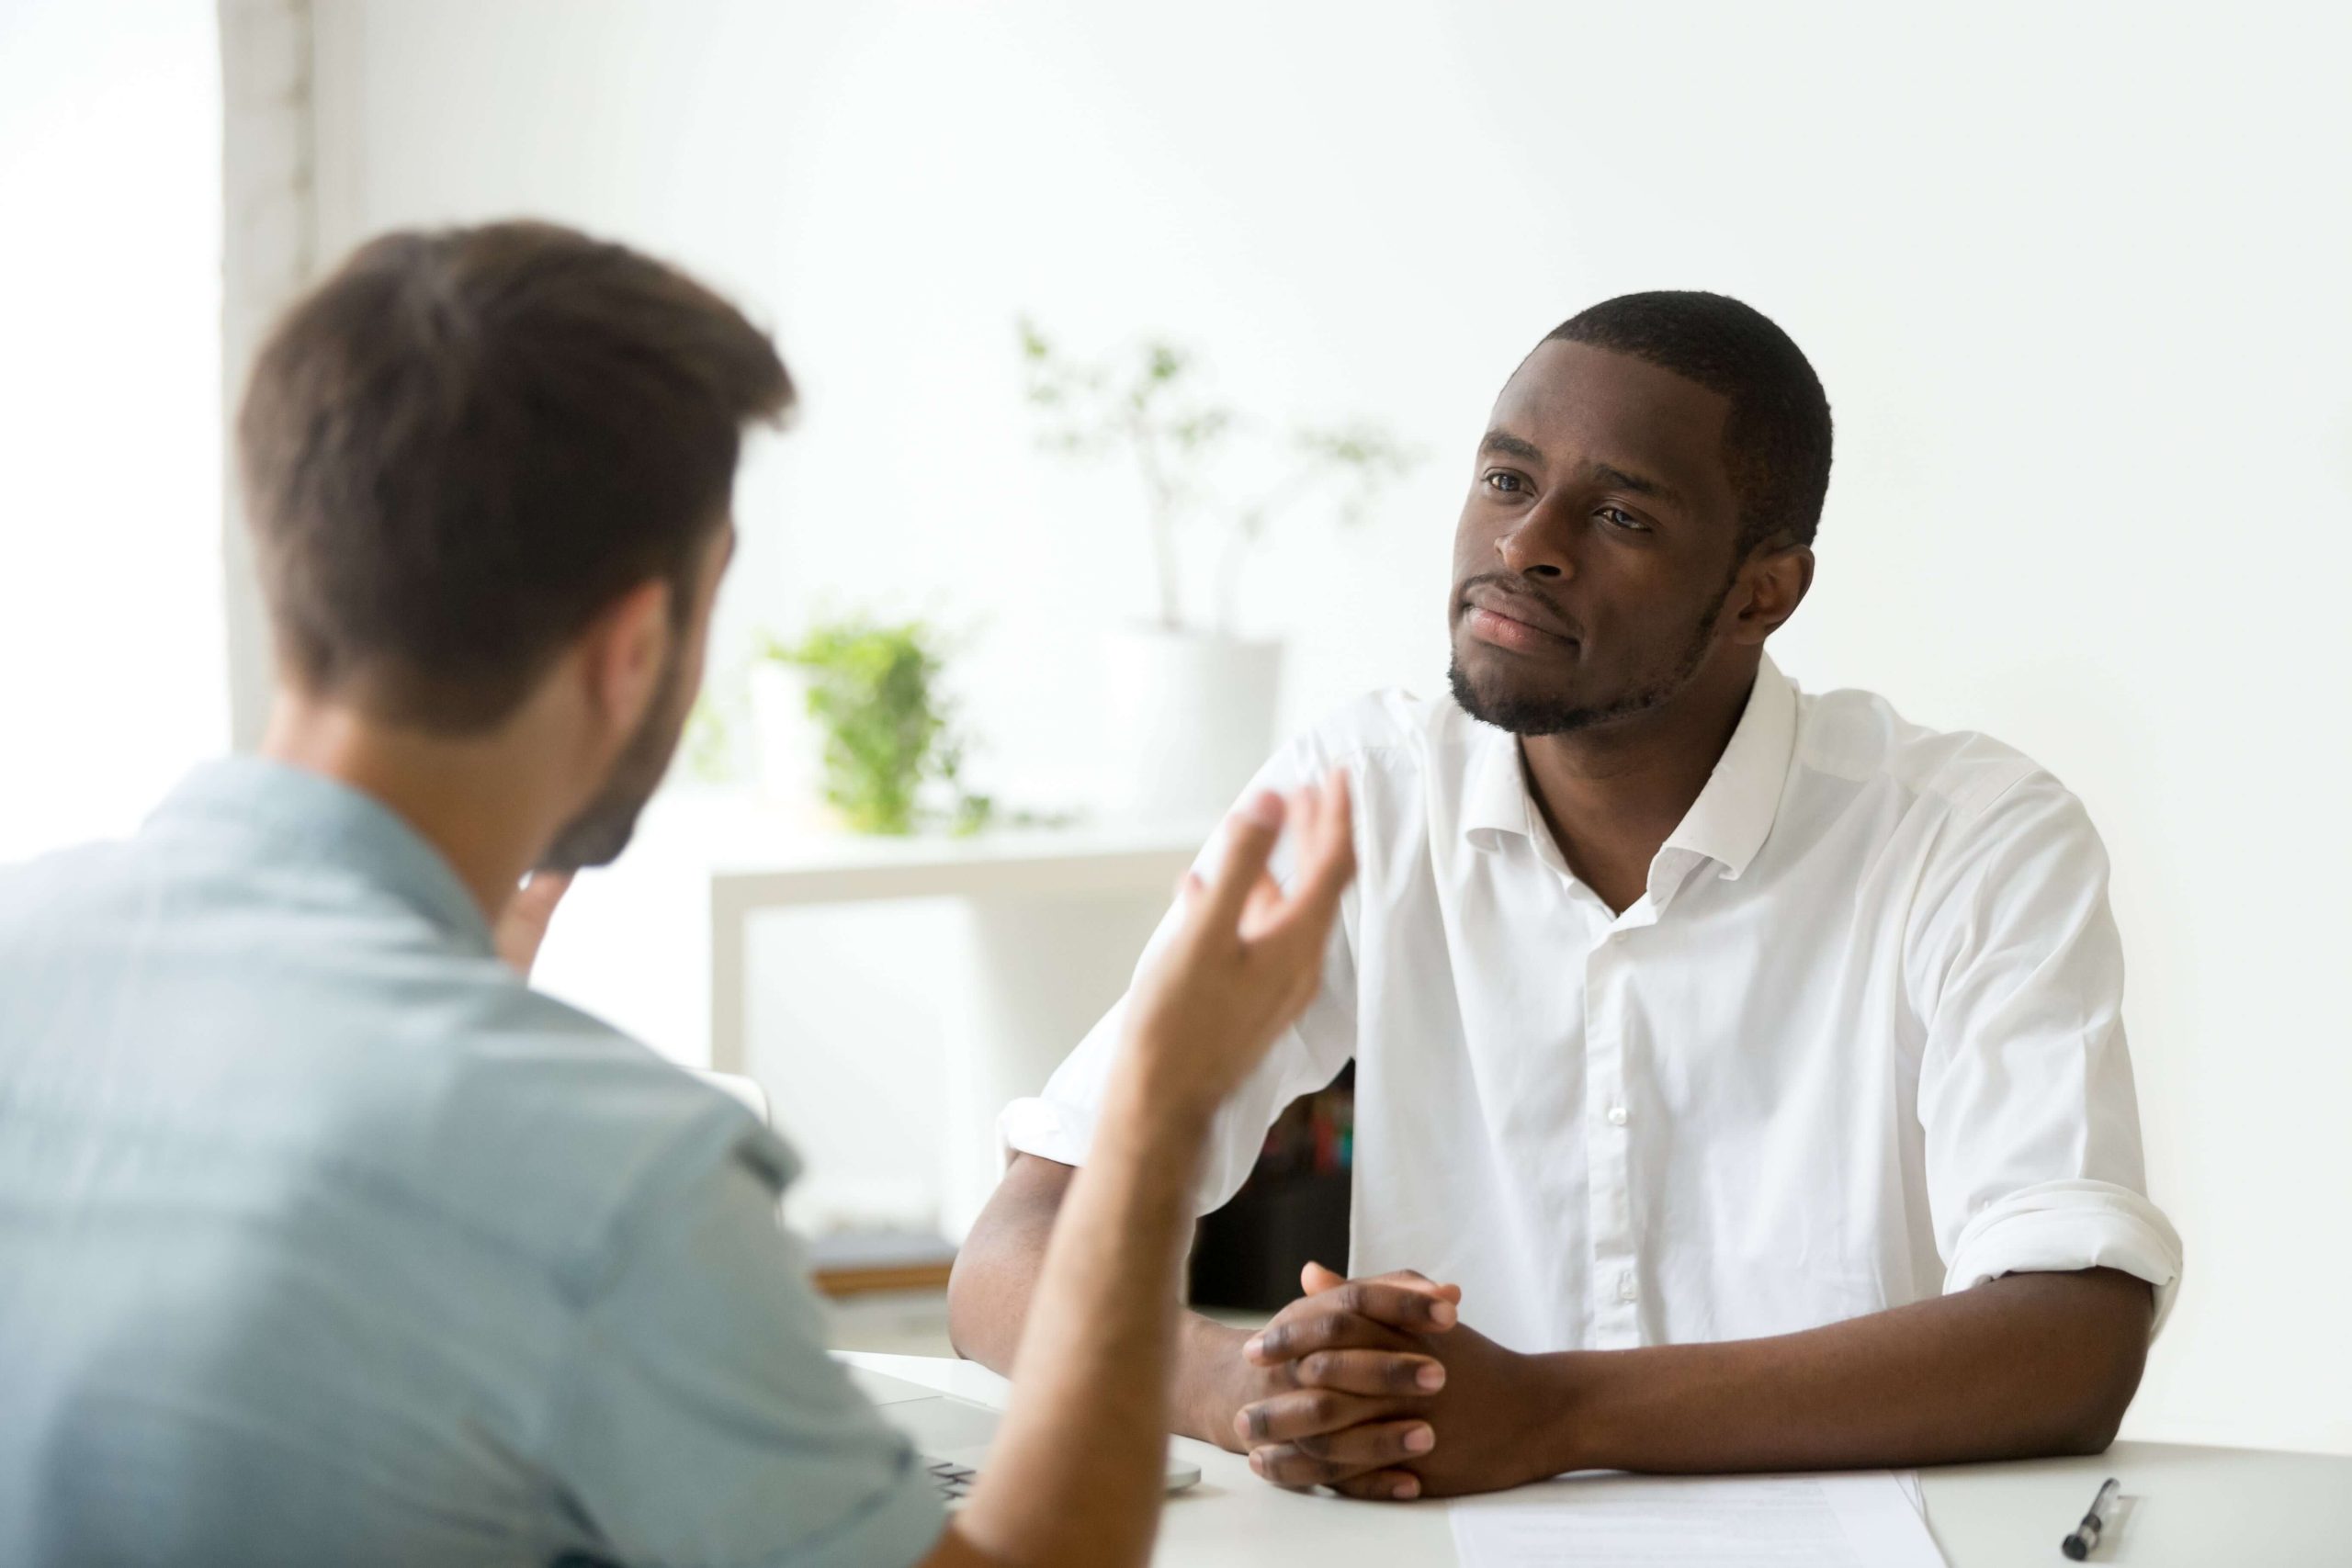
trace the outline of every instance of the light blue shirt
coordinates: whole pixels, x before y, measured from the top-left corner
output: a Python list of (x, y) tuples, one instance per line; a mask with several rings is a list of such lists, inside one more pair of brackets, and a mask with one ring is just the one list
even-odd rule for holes
[(130, 842), (78, 850), (0, 874), (0, 1563), (548, 1563), (910, 1564), (934, 1544), (944, 1520), (910, 1451), (827, 1357), (802, 1255), (775, 1218), (794, 1156), (740, 1105), (593, 1019), (528, 989), (496, 958), (481, 915), (445, 862), (387, 808), (325, 778), (254, 759), (199, 770)]

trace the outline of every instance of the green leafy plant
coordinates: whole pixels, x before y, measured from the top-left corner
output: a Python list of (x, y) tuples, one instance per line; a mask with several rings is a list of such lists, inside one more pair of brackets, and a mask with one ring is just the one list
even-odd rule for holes
[[(1241, 569), (1277, 516), (1318, 497), (1334, 498), (1337, 521), (1355, 524), (1379, 491), (1419, 463), (1418, 455), (1370, 421), (1359, 419), (1330, 427), (1299, 426), (1281, 434), (1199, 391), (1196, 356), (1166, 340), (1146, 340), (1124, 355), (1082, 361), (1064, 354), (1025, 316), (1017, 323), (1028, 400), (1038, 417), (1040, 446), (1075, 457), (1125, 457), (1133, 463), (1141, 484), (1158, 586), (1158, 621), (1170, 630), (1186, 627), (1180, 569), (1180, 534), (1187, 519), (1199, 518), (1219, 527), (1210, 624), (1218, 632), (1231, 631)], [(1244, 456), (1254, 457), (1253, 483), (1219, 483)]]
[[(763, 656), (809, 671), (808, 711), (823, 730), (824, 795), (854, 831), (899, 836), (937, 821), (961, 834), (976, 831), (989, 823), (993, 808), (988, 797), (968, 793), (959, 783), (966, 744), (937, 686), (944, 664), (932, 630), (920, 621), (888, 626), (859, 617), (817, 625), (796, 645), (765, 638)], [(927, 808), (926, 795), (946, 795), (944, 808)]]
[(739, 714), (734, 711), (742, 705), (740, 692), (722, 698), (716, 680), (707, 681), (689, 714), (680, 747), (680, 761), (685, 777), (703, 784), (725, 784), (734, 782), (740, 770), (736, 751)]

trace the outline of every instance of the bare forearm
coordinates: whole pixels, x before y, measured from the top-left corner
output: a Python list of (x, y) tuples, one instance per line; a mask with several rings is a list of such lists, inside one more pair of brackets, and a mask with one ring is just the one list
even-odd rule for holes
[(1203, 1128), (1158, 1110), (1129, 1103), (1106, 1114), (1093, 1160), (1070, 1184), (1025, 1311), (1012, 1401), (986, 1472), (959, 1527), (977, 1547), (1002, 1560), (1041, 1564), (1141, 1562), (1148, 1553), (1160, 1489), (1169, 1401), (1162, 1380), (1137, 1371), (1166, 1366), (1179, 1315), (1177, 1278), (1192, 1216), (1186, 1201)]
[[(1010, 1370), (1014, 1381), (1009, 1410), (967, 1508), (925, 1562), (930, 1568), (959, 1568), (974, 1560), (1043, 1568), (1122, 1568), (1146, 1561), (1158, 1517), (1170, 1404), (1168, 1371), (1180, 1316), (1178, 1277), (1193, 1217), (1189, 1201), (1211, 1117), (1314, 994), (1341, 896), (1354, 872), (1348, 776), (1338, 773), (1289, 798), (1254, 793), (1229, 820), (1214, 879), (1190, 874), (1181, 889), (1179, 914), (1139, 971), (1125, 1005), (1122, 1048), (1106, 1090), (1088, 1166), (1082, 1172), (1030, 1161), (1027, 1213), (1052, 1213), (1035, 1286), (1016, 1304), (1023, 1320)], [(958, 1339), (1002, 1354), (1003, 1292), (978, 1289), (979, 1303), (995, 1325)], [(1286, 821), (1297, 844), (1295, 884), (1278, 888), (1267, 865)]]
[(1076, 1169), (1020, 1155), (970, 1230), (956, 1258), (948, 1287), (949, 1338), (957, 1354), (1009, 1377), (1052, 1235), (1055, 1219)]
[[(949, 1291), (951, 1340), (959, 1354), (1010, 1377), (1059, 1210), (1075, 1173), (1074, 1168), (1026, 1155), (1018, 1156), (1001, 1188), (975, 1225), (956, 1261)], [(1248, 1334), (1183, 1310), (1178, 1315), (1169, 1390), (1170, 1430), (1233, 1449), (1238, 1444), (1231, 1426), (1232, 1414), (1248, 1393), (1250, 1372), (1239, 1349)]]
[(2099, 1450), (2108, 1445), (2141, 1377), (2153, 1303), (2144, 1282), (2106, 1269), (2081, 1274), (2012, 1275), (1963, 1292), (1807, 1332), (1763, 1339), (1538, 1358), (1559, 1416), (1545, 1425), (1548, 1469), (1610, 1468), (1656, 1472), (1717, 1472), (1927, 1464)]

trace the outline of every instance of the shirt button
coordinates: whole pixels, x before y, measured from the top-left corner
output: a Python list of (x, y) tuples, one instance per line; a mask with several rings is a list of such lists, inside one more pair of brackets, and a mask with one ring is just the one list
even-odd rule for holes
[(1630, 1270), (1620, 1274), (1617, 1292), (1620, 1301), (1630, 1303), (1637, 1300), (1638, 1291), (1634, 1276)]
[(1630, 933), (1621, 930), (1611, 933), (1610, 940), (1612, 944), (1621, 945), (1626, 941)]
[(1606, 1113), (1607, 1119), (1612, 1126), (1624, 1127), (1629, 1120), (1629, 1112), (1623, 1105), (1612, 1105)]

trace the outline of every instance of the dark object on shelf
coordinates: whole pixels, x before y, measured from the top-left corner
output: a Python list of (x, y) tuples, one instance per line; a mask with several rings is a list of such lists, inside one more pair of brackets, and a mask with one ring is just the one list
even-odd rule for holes
[(1292, 1103), (1270, 1130), (1264, 1149), (1250, 1178), (1231, 1201), (1199, 1223), (1191, 1257), (1189, 1299), (1195, 1305), (1272, 1313), (1298, 1297), (1300, 1268), (1309, 1259), (1345, 1272), (1350, 1243), (1353, 1071), (1351, 1063), (1329, 1087)]

